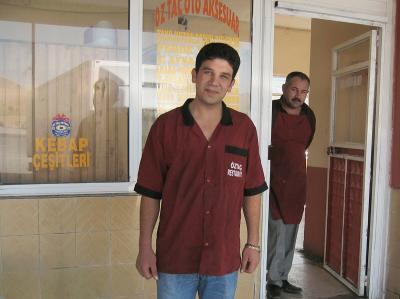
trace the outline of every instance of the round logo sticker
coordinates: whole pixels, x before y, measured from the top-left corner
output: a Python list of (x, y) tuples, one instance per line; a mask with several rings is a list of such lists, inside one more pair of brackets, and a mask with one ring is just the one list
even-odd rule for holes
[(58, 114), (52, 118), (51, 129), (53, 136), (58, 137), (62, 137), (69, 136), (71, 132), (71, 125), (70, 120), (66, 115), (62, 114)]

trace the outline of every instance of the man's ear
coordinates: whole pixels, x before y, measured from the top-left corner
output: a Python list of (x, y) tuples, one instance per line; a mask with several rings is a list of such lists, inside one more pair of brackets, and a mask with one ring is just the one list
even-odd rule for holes
[(197, 73), (195, 68), (193, 68), (191, 73), (192, 77), (192, 83), (196, 83)]

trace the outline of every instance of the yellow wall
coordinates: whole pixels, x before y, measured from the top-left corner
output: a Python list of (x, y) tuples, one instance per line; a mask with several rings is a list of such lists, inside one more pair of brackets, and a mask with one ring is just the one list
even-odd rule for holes
[(311, 85), (309, 99), (310, 105), (315, 113), (317, 121), (317, 128), (314, 140), (309, 149), (309, 166), (328, 168), (328, 157), (326, 154), (327, 147), (329, 144), (330, 102), (331, 98), (331, 59), (332, 54), (331, 49), (335, 46), (351, 38), (359, 35), (369, 30), (369, 27), (358, 25), (313, 19), (311, 27), (311, 58), (310, 73)]
[(307, 30), (276, 26), (274, 34), (274, 68), (273, 72), (274, 76), (280, 76), (285, 77), (289, 73), (296, 70), (309, 74), (310, 52), (310, 44), (311, 32)]

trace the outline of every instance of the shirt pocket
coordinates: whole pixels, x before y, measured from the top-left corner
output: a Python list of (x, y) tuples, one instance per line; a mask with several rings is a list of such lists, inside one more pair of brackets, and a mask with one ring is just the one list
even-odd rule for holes
[(246, 175), (247, 165), (248, 149), (235, 146), (231, 145), (226, 145), (224, 155), (224, 177), (226, 182), (243, 183), (245, 179)]

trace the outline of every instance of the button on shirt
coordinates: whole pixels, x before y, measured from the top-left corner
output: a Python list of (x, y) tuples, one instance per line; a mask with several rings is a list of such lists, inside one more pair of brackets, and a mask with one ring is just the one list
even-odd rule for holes
[(205, 275), (223, 275), (237, 270), (240, 266), (240, 219), (244, 196), (249, 196), (261, 193), (267, 189), (260, 160), (256, 129), (247, 115), (228, 108), (223, 102), (223, 115), (209, 142), (205, 137), (189, 111), (190, 98), (184, 105), (160, 116), (151, 128), (142, 156), (135, 192), (162, 201), (156, 249), (158, 271), (169, 273), (197, 273)]

